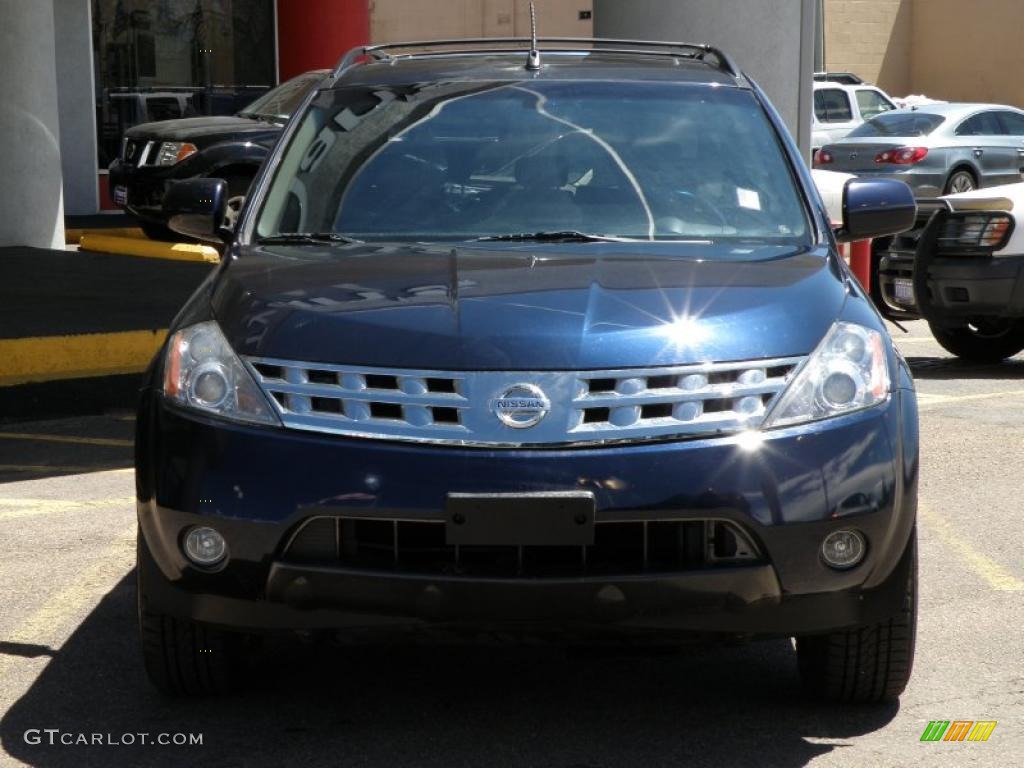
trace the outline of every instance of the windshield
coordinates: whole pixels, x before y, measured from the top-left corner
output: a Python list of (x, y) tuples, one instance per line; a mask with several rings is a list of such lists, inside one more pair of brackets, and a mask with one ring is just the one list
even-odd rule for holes
[(256, 116), (287, 120), (297, 108), (310, 89), (324, 76), (320, 73), (313, 72), (302, 74), (283, 83), (267, 92), (244, 108), (239, 114), (243, 116)]
[(928, 135), (944, 122), (945, 118), (939, 115), (916, 112), (902, 112), (881, 114), (862, 124), (848, 134), (848, 138), (869, 137), (911, 137)]
[(424, 87), (342, 89), (320, 93), (284, 153), (256, 225), (259, 239), (290, 233), (335, 233), (362, 240), (424, 241), (463, 240), (529, 233), (582, 233), (625, 239), (738, 240), (768, 245), (803, 244), (808, 237), (808, 221), (787, 160), (762, 108), (750, 92), (741, 89), (667, 83), (534, 81), (507, 83), (437, 83)]

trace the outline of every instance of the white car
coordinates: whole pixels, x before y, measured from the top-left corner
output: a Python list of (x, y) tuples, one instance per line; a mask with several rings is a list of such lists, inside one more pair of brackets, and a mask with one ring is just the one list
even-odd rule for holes
[[(812, 122), (812, 151), (816, 151), (826, 144), (833, 143), (843, 138), (851, 131), (865, 121), (877, 115), (898, 108), (892, 99), (882, 90), (868, 83), (851, 83), (825, 79), (829, 75), (816, 75), (813, 85), (814, 108)], [(843, 81), (856, 78), (843, 77)]]

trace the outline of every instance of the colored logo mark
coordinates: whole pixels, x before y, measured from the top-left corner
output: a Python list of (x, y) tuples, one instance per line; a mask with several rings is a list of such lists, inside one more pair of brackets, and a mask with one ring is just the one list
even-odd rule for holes
[(919, 741), (938, 742), (936, 741), (988, 741), (998, 721), (929, 721)]

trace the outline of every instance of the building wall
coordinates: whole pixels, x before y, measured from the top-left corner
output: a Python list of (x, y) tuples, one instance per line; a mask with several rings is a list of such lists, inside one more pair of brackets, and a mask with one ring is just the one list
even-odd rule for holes
[(1024, 71), (1024, 2), (1020, 0), (836, 0), (825, 0), (825, 57), (828, 70), (852, 71), (877, 84), (892, 95), (922, 94), (942, 100), (1006, 103), (1024, 107), (1024, 79), (1016, 75)]
[[(370, 34), (372, 42), (376, 43), (466, 37), (497, 37), (530, 35), (529, 0), (370, 0)], [(592, 18), (580, 19), (580, 13), (592, 13), (592, 0), (540, 0), (537, 4), (538, 31), (541, 36), (567, 36), (590, 37), (593, 32)]]
[(369, 34), (368, 0), (277, 0), (278, 74), (281, 82), (310, 69), (333, 68), (349, 49), (367, 43)]
[[(824, 7), (825, 60), (827, 69), (834, 71), (851, 71), (894, 95), (906, 95), (912, 91), (912, 54), (915, 48), (914, 42), (915, 0), (825, 0)], [(917, 14), (925, 17), (933, 15), (929, 13)], [(939, 4), (934, 0), (928, 0), (929, 4)], [(964, 0), (952, 0), (962, 5)]]
[(915, 0), (911, 75), (914, 92), (946, 100), (1005, 103), (1024, 108), (1024, 44), (1024, 2), (1020, 0)]

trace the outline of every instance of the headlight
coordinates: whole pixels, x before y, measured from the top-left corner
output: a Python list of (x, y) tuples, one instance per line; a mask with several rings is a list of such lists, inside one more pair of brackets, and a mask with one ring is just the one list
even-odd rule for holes
[(1002, 212), (957, 212), (945, 214), (937, 237), (936, 248), (939, 253), (989, 253), (1004, 248), (1014, 228), (1014, 220), (1009, 214)]
[(168, 166), (177, 164), (193, 154), (197, 151), (197, 147), (191, 143), (181, 142), (163, 142), (160, 146), (154, 164), (160, 166)]
[(890, 384), (885, 347), (882, 336), (879, 332), (849, 322), (837, 322), (787, 387), (781, 398), (766, 417), (763, 428), (778, 427), (822, 419), (864, 409), (883, 402), (888, 398)]
[(191, 326), (175, 333), (168, 346), (164, 366), (164, 396), (182, 405), (229, 419), (261, 424), (280, 425), (279, 420), (267, 400), (228, 343), (215, 322), (209, 321)]

